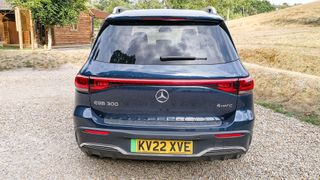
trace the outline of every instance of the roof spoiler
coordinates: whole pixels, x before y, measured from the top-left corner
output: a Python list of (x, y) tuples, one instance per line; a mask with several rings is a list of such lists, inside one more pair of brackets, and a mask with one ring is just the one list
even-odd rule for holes
[(208, 7), (201, 9), (204, 11), (211, 14), (217, 14), (217, 13), (216, 9), (212, 6), (208, 6)]
[(119, 14), (129, 9), (121, 6), (118, 6), (114, 8), (112, 13), (115, 14)]

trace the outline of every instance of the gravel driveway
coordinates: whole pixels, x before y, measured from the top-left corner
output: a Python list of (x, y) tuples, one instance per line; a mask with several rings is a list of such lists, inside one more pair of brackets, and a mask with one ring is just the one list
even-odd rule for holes
[(260, 107), (256, 105), (256, 121), (252, 146), (246, 156), (240, 160), (181, 162), (158, 162), (102, 159), (85, 156), (78, 148), (75, 141), (72, 116), (73, 104), (73, 79), (78, 69), (69, 64), (57, 70), (47, 71), (18, 70), (14, 71), (0, 72), (0, 179), (29, 179), (33, 178), (40, 179), (49, 178), (62, 179), (87, 179), (91, 178), (102, 179), (107, 178), (120, 179), (192, 179), (248, 179), (255, 178), (320, 179), (320, 128), (285, 116)]

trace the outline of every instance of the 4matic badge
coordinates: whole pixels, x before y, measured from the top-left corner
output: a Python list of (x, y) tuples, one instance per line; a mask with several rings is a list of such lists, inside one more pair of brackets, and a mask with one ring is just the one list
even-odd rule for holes
[(233, 104), (217, 104), (217, 107), (220, 108), (232, 108), (233, 106)]

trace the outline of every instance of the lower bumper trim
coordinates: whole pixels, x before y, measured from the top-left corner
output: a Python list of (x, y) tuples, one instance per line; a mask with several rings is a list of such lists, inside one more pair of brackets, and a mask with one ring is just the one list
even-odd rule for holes
[(166, 157), (171, 158), (169, 157), (180, 158), (198, 158), (204, 156), (209, 156), (222, 155), (240, 153), (244, 153), (248, 150), (246, 148), (239, 146), (218, 147), (214, 147), (206, 149), (196, 154), (188, 155), (183, 155), (163, 154), (154, 154), (138, 153), (134, 153), (128, 152), (121, 148), (117, 146), (108, 144), (88, 143), (84, 143), (80, 144), (81, 149), (82, 148), (95, 149), (93, 150), (103, 151), (107, 153), (119, 153), (125, 156), (131, 156), (152, 157)]

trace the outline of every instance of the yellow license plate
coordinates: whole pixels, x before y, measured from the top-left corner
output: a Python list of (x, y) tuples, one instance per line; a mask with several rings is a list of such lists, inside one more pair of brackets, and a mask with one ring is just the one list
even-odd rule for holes
[(143, 153), (164, 154), (193, 154), (193, 141), (172, 140), (155, 140), (135, 139), (131, 139), (131, 152), (138, 153)]

